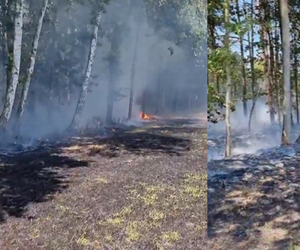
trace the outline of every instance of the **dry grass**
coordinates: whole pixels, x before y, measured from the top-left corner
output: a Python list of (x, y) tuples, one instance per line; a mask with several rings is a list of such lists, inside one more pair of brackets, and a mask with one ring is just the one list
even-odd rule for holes
[[(122, 143), (123, 147), (118, 147), (118, 154), (112, 157), (109, 153), (106, 158), (102, 153), (115, 150), (110, 143), (101, 142), (83, 146), (79, 143), (63, 148), (61, 154), (72, 158), (89, 160), (88, 166), (72, 168), (58, 169), (59, 174), (65, 177), (64, 181), (69, 185), (60, 191), (52, 193), (46, 201), (39, 203), (30, 201), (21, 217), (8, 216), (2, 223), (0, 231), (1, 238), (0, 249), (6, 250), (15, 249), (62, 249), (123, 249), (206, 249), (206, 219), (207, 215), (206, 206), (207, 202), (206, 155), (206, 138), (203, 129), (193, 129), (183, 132), (174, 129), (174, 132), (160, 127), (155, 133), (168, 134), (170, 137), (173, 133), (191, 141), (189, 148), (177, 155), (169, 149), (159, 150), (151, 146), (139, 151), (129, 149), (127, 144)], [(138, 139), (142, 134), (133, 132), (130, 138)], [(85, 154), (96, 149), (98, 153)], [(159, 144), (168, 139), (161, 138)], [(147, 154), (142, 152), (150, 152), (154, 150), (153, 154)], [(147, 140), (152, 140), (150, 132)], [(199, 150), (199, 145), (203, 150)]]

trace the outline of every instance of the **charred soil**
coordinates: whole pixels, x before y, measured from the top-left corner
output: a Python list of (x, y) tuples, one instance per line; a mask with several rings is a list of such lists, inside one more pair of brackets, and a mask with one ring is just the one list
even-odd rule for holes
[(292, 145), (292, 146), (273, 149), (260, 155), (242, 155), (234, 157), (231, 159), (210, 161), (208, 164), (208, 172), (213, 171), (214, 175), (209, 175), (208, 182), (208, 227), (209, 249), (218, 250), (232, 249), (237, 250), (251, 249), (256, 250), (292, 250), (300, 248), (299, 228), (300, 218), (300, 186), (299, 181), (300, 171), (299, 167), (300, 155), (299, 145)]
[(93, 249), (206, 249), (207, 186), (206, 163), (206, 128), (183, 126), (190, 121), (172, 121), (153, 123), (143, 127), (126, 129), (114, 133), (108, 138), (101, 138), (92, 134), (71, 138), (63, 142), (51, 145), (44, 145), (34, 150), (13, 155), (0, 156), (0, 249), (6, 250), (15, 249), (58, 249), (62, 250)]

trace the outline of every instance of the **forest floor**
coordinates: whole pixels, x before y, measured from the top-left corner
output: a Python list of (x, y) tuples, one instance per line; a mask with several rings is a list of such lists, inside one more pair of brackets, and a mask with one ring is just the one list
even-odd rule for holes
[(0, 155), (0, 250), (18, 249), (22, 250), (43, 249), (52, 250), (117, 249), (207, 249), (207, 235), (206, 231), (207, 217), (207, 192), (206, 157), (207, 137), (205, 125), (194, 125), (191, 119), (183, 119), (149, 123), (145, 126), (119, 130), (107, 138), (101, 138), (93, 135), (81, 136), (56, 144), (42, 146), (31, 151), (10, 155)]
[[(234, 249), (235, 250), (293, 250), (300, 249), (300, 170), (299, 166), (300, 158), (300, 145), (289, 145), (291, 146), (267, 149), (263, 150), (259, 153), (242, 154), (233, 156), (231, 159), (223, 159), (208, 161), (208, 227), (209, 249), (216, 250)], [(243, 135), (243, 137), (235, 138), (235, 142), (242, 141), (244, 145), (247, 141), (252, 148), (250, 137)], [(268, 138), (260, 136), (253, 140), (262, 145)], [(221, 143), (216, 141), (209, 144), (218, 145)], [(272, 136), (268, 139), (272, 140)]]

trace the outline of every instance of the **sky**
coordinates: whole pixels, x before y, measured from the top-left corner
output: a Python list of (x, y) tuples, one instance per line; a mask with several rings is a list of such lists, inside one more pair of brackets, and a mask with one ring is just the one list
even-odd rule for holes
[[(240, 53), (240, 48), (239, 37), (236, 35), (232, 34), (230, 35), (232, 39), (231, 38), (232, 45), (231, 47), (234, 52)], [(259, 35), (255, 33), (254, 36), (254, 42), (258, 41), (260, 40)], [(248, 40), (247, 33), (244, 37), (244, 48), (247, 43), (246, 40)], [(220, 30), (217, 30), (218, 35), (222, 35), (223, 32), (223, 34), (225, 33)], [(256, 55), (258, 52), (258, 50), (256, 46), (254, 49), (254, 54)], [(244, 1), (239, 1), (240, 8), (242, 6)], [(246, 3), (249, 4), (251, 3), (251, 0), (245, 0)], [(245, 51), (245, 56), (249, 56), (249, 52), (247, 51)]]

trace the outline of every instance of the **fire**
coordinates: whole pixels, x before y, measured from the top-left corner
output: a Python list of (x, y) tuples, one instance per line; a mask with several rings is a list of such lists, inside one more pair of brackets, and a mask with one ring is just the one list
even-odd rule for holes
[(143, 112), (140, 112), (140, 118), (144, 120), (150, 120), (154, 118), (149, 115)]

